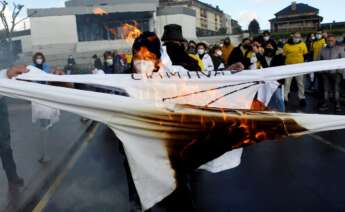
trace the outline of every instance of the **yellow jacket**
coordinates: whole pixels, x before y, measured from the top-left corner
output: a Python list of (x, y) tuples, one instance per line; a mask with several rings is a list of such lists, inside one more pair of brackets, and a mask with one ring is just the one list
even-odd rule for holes
[(304, 57), (304, 55), (308, 53), (307, 47), (305, 43), (303, 42), (302, 42), (295, 44), (291, 44), (289, 43), (285, 44), (283, 48), (284, 54), (286, 57), (286, 64), (296, 64), (303, 63), (305, 62)]
[(320, 53), (321, 49), (325, 47), (326, 46), (326, 42), (324, 38), (321, 39), (313, 42), (313, 43), (312, 47), (314, 52), (313, 53), (313, 60), (315, 61), (317, 60), (318, 56)]
[(198, 64), (202, 71), (205, 71), (205, 67), (203, 61), (196, 55), (192, 54), (188, 54), (190, 57), (198, 61)]
[(229, 57), (232, 52), (234, 48), (235, 47), (230, 44), (229, 46), (224, 46), (222, 49), (224, 62), (227, 63), (228, 63), (228, 61)]

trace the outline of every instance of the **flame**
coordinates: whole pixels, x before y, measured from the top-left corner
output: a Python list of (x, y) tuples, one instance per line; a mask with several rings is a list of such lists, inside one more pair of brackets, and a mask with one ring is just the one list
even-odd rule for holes
[(140, 36), (142, 32), (141, 31), (137, 26), (137, 23), (133, 23), (135, 24), (133, 25), (126, 23), (122, 25), (123, 35), (123, 39), (124, 39), (128, 42), (133, 43), (136, 38)]
[(97, 15), (103, 16), (104, 15), (108, 15), (107, 11), (103, 10), (105, 9), (99, 8), (95, 8), (93, 11), (94, 14)]
[(157, 56), (153, 53), (152, 53), (145, 47), (141, 47), (140, 50), (133, 55), (133, 60), (151, 60), (155, 62), (156, 62), (157, 58)]

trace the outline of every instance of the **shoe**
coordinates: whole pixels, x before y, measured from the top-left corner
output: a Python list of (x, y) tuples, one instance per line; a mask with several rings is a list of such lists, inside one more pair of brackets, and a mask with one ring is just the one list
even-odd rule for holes
[(299, 103), (301, 107), (306, 107), (307, 104), (305, 99), (301, 99)]
[(329, 107), (327, 103), (323, 103), (320, 107), (319, 110), (323, 112), (330, 110), (329, 109)]

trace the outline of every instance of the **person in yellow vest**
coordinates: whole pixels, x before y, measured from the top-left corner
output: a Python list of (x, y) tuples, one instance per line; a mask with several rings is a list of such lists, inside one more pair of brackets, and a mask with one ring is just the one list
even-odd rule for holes
[[(296, 32), (293, 36), (289, 41), (289, 42), (285, 44), (283, 48), (284, 54), (286, 58), (285, 63), (287, 65), (304, 63), (305, 61), (304, 57), (308, 52), (306, 44), (302, 41), (302, 37), (300, 33)], [(306, 104), (305, 97), (304, 76), (299, 76), (294, 78), (298, 81), (297, 82), (298, 88), (298, 95), (300, 102), (300, 106), (305, 108)], [(288, 102), (288, 98), (290, 91), (291, 83), (293, 79), (293, 78), (288, 78), (286, 79), (285, 80), (285, 101)]]
[(224, 40), (222, 49), (223, 59), (223, 60), (227, 62), (229, 58), (229, 57), (232, 52), (234, 48), (234, 46), (233, 46), (229, 37), (226, 37)]
[(325, 38), (323, 38), (322, 33), (320, 30), (315, 36), (315, 40), (312, 45), (313, 53), (313, 60), (316, 61), (320, 53), (321, 49), (325, 47), (327, 44)]

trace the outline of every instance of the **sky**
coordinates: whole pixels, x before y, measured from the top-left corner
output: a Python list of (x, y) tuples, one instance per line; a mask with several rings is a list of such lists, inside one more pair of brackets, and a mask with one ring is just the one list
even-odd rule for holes
[[(215, 6), (218, 5), (222, 10), (230, 15), (235, 19), (238, 20), (243, 29), (247, 29), (249, 22), (254, 18), (258, 20), (262, 29), (269, 29), (270, 27), (268, 19), (274, 18), (274, 14), (289, 5), (290, 5), (293, 0), (202, 0), (203, 2), (211, 4)], [(345, 0), (299, 0), (298, 3), (306, 3), (312, 6), (320, 9), (320, 15), (324, 17), (324, 22), (341, 21), (345, 21)], [(8, 0), (8, 2), (15, 2), (19, 3), (24, 4), (26, 8), (36, 8), (59, 7), (63, 7), (65, 0)]]

